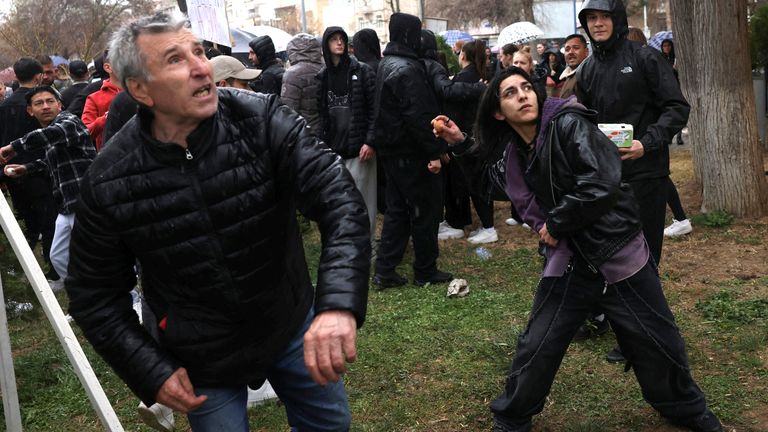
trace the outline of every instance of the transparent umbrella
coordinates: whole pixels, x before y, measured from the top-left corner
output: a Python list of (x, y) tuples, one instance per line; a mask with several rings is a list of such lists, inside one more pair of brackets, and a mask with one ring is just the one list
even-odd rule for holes
[(509, 43), (516, 44), (521, 44), (540, 38), (545, 33), (537, 26), (530, 22), (523, 21), (512, 24), (502, 29), (499, 35), (497, 45), (501, 47)]
[(277, 52), (285, 51), (288, 43), (294, 37), (282, 29), (269, 26), (250, 26), (239, 29), (256, 36), (270, 36), (275, 46), (276, 53)]

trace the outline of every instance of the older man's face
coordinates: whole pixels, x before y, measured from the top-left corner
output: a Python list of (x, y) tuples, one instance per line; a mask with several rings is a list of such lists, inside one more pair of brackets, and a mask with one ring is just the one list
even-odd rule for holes
[(205, 55), (205, 51), (199, 39), (186, 29), (175, 32), (152, 34), (142, 34), (137, 39), (137, 45), (146, 60), (145, 66), (150, 76), (149, 81), (142, 81), (136, 93), (147, 97), (138, 99), (153, 110), (157, 120), (168, 119), (182, 123), (199, 122), (213, 115), (217, 111), (218, 98), (212, 75), (212, 68)]

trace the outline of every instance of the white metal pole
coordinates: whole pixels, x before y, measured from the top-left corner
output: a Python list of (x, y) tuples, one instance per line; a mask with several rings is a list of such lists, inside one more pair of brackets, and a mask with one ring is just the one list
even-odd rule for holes
[(111, 432), (120, 432), (124, 431), (99, 382), (93, 370), (52, 291), (47, 282), (46, 278), (24, 236), (4, 196), (0, 193), (0, 223), (35, 292), (44, 311), (67, 355), (97, 414), (105, 428)]
[(5, 301), (2, 288), (2, 280), (0, 276), (0, 299), (2, 299), (2, 307), (0, 307), (0, 391), (2, 391), (3, 408), (6, 421), (6, 430), (9, 432), (21, 432), (22, 428), (21, 417), (14, 371), (12, 352), (6, 314)]

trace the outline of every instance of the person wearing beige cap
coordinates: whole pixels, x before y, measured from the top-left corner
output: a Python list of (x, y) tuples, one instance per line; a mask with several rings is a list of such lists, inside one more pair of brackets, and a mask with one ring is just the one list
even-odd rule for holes
[(210, 61), (213, 67), (213, 77), (217, 87), (232, 87), (246, 90), (250, 90), (248, 82), (258, 77), (262, 71), (257, 69), (248, 69), (237, 59), (230, 56), (222, 55), (212, 58)]

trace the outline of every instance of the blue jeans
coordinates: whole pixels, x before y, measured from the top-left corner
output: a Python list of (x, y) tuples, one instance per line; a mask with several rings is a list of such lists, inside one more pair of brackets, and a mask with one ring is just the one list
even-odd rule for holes
[[(266, 371), (267, 378), (285, 406), (289, 425), (292, 431), (346, 431), (350, 428), (351, 416), (343, 381), (320, 386), (313, 381), (305, 367), (303, 353), (303, 337), (314, 317), (314, 311), (310, 310), (302, 328), (270, 369)], [(249, 430), (247, 411), (247, 386), (222, 388), (195, 388), (196, 395), (208, 395), (208, 400), (198, 409), (188, 414), (188, 420), (194, 432), (220, 431), (225, 432), (245, 432)]]

